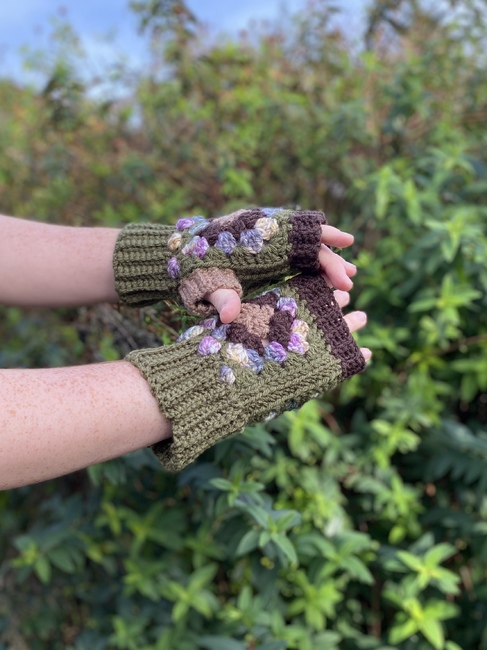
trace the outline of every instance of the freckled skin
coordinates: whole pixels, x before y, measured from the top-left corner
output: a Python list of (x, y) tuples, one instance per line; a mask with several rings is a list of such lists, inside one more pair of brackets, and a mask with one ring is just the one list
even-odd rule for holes
[(121, 361), (80, 367), (32, 370), (1, 370), (0, 375), (0, 489), (7, 489), (46, 480), (151, 445), (171, 435), (170, 424), (160, 411), (147, 383), (132, 364)]
[(28, 221), (0, 215), (0, 257), (1, 263), (0, 286), (0, 304), (10, 306), (51, 307), (87, 305), (103, 302), (118, 303), (118, 296), (115, 289), (112, 265), (113, 250), (119, 230), (107, 228), (81, 228), (52, 225)]

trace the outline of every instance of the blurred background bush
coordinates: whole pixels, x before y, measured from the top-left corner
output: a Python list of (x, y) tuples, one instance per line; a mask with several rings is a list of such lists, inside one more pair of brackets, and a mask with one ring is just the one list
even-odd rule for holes
[[(360, 268), (353, 294), (354, 307), (368, 311), (370, 324), (359, 340), (375, 352), (372, 366), (332, 394), (218, 445), (177, 477), (163, 472), (147, 450), (48, 483), (0, 493), (0, 649), (62, 650), (331, 650), (336, 649), (471, 650), (487, 648), (487, 145), (486, 6), (484, 1), (375, 0), (369, 7), (363, 41), (352, 43), (334, 23), (331, 4), (316, 0), (292, 17), (222, 40), (207, 38), (194, 14), (180, 0), (143, 0), (131, 3), (151, 53), (150, 65), (136, 75), (122, 65), (107, 66), (103, 76), (125, 91), (106, 97), (85, 73), (83, 46), (69, 25), (56, 22), (50, 51), (30, 58), (41, 82), (34, 87), (4, 78), (0, 83), (0, 206), (2, 213), (65, 224), (118, 226), (137, 219), (171, 224), (184, 213), (214, 217), (241, 206), (260, 205), (325, 209), (331, 222), (356, 234), (352, 257)], [(109, 306), (51, 311), (0, 310), (0, 367), (44, 367), (118, 359), (131, 348), (172, 341), (184, 318), (172, 305), (162, 305), (134, 312)]]

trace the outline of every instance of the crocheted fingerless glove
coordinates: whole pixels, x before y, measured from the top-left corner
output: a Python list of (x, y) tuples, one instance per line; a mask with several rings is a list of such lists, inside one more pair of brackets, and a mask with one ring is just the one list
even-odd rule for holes
[(265, 208), (244, 210), (208, 221), (202, 217), (182, 218), (173, 226), (150, 224), (131, 224), (123, 228), (117, 240), (114, 256), (115, 285), (122, 302), (135, 306), (143, 306), (164, 299), (181, 300), (189, 312), (206, 316), (216, 312), (212, 305), (204, 300), (204, 295), (220, 288), (234, 289), (240, 296), (250, 289), (265, 286), (297, 271), (319, 272), (320, 228), (326, 221), (323, 212), (296, 211)]
[(243, 303), (240, 317), (231, 325), (223, 325), (216, 316), (208, 318), (184, 332), (174, 345), (131, 352), (126, 358), (138, 368), (148, 383), (163, 412), (172, 424), (173, 437), (152, 446), (162, 465), (172, 471), (179, 471), (219, 440), (242, 430), (246, 424), (269, 419), (287, 410), (296, 408), (364, 368), (364, 359), (351, 334), (331, 291), (321, 276), (300, 275), (281, 286)]

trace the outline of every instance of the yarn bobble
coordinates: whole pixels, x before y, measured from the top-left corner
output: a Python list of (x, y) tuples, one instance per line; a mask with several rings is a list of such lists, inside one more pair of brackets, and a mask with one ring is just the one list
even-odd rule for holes
[(179, 277), (180, 271), (180, 267), (178, 261), (176, 257), (172, 257), (169, 261), (168, 263), (167, 270), (168, 274), (172, 279), (176, 279)]
[(169, 249), (170, 250), (174, 252), (180, 248), (182, 241), (182, 236), (180, 232), (174, 232), (168, 240), (167, 244)]
[(203, 356), (207, 356), (212, 354), (216, 354), (221, 348), (221, 343), (217, 340), (210, 336), (205, 336), (200, 342), (198, 349), (199, 354)]

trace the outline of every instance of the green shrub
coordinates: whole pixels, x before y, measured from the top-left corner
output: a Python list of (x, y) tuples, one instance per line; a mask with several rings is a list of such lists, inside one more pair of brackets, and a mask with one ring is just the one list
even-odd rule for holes
[[(409, 21), (388, 48), (379, 34), (397, 24), (387, 2), (377, 2), (371, 17), (367, 51), (353, 52), (339, 32), (329, 26), (327, 7), (320, 3), (285, 24), (255, 33), (252, 38), (204, 46), (195, 40), (192, 16), (176, 13), (179, 3), (136, 3), (153, 38), (154, 72), (141, 74), (125, 99), (107, 103), (90, 99), (90, 82), (80, 82), (80, 61), (65, 57), (66, 31), (59, 30), (57, 49), (42, 93), (4, 81), (0, 87), (1, 134), (0, 187), (4, 212), (64, 223), (114, 225), (137, 219), (172, 222), (182, 213), (202, 212), (211, 217), (244, 204), (325, 207), (331, 221), (357, 235), (353, 254), (360, 268), (354, 292), (355, 305), (367, 311), (370, 324), (359, 340), (375, 352), (368, 370), (325, 398), (219, 444), (178, 476), (164, 474), (147, 449), (45, 484), (0, 493), (0, 648), (95, 650), (312, 650), (355, 649), (450, 650), (487, 648), (487, 426), (487, 233), (486, 80), (479, 21), (467, 41), (461, 24), (437, 23), (414, 3), (396, 3)], [(182, 318), (176, 309), (157, 306), (135, 314), (102, 306), (78, 311), (32, 312), (2, 310), (0, 364), (5, 367), (75, 364), (122, 356), (130, 346), (117, 323), (140, 345), (171, 339)]]

